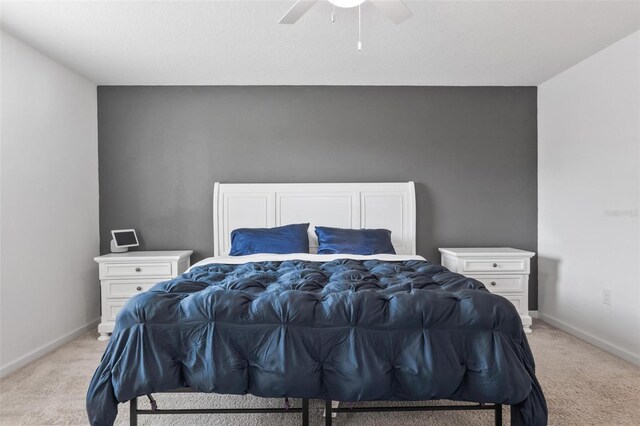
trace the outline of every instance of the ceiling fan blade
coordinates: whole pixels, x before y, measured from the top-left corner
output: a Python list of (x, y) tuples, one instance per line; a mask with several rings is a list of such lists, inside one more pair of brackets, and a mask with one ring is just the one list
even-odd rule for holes
[(316, 2), (318, 0), (297, 0), (295, 4), (291, 7), (279, 21), (280, 24), (293, 24), (299, 20)]
[(378, 10), (384, 14), (396, 24), (400, 24), (407, 19), (412, 16), (411, 10), (404, 4), (402, 0), (369, 0)]

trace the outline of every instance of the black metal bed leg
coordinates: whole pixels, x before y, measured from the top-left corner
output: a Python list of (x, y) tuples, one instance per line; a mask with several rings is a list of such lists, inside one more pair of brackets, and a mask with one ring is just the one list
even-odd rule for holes
[(522, 416), (520, 407), (515, 405), (511, 405), (510, 408), (510, 418), (511, 426), (523, 426)]
[(133, 398), (130, 402), (130, 426), (137, 426), (137, 398)]
[(325, 403), (325, 426), (331, 426), (332, 424), (332, 400), (326, 400)]
[(494, 412), (495, 414), (495, 426), (502, 426), (503, 424), (502, 411), (502, 404), (495, 404)]
[(309, 426), (309, 400), (303, 397), (302, 402), (302, 426)]

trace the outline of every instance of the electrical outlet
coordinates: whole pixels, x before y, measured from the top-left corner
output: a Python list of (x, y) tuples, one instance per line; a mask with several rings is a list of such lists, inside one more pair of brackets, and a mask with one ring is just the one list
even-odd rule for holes
[(603, 288), (603, 304), (607, 305), (611, 305), (612, 290), (610, 289), (605, 288), (604, 290)]

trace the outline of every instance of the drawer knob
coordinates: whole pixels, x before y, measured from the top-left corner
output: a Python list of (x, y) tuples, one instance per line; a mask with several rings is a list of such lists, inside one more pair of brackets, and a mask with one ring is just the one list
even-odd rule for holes
[(493, 266), (494, 268), (498, 266), (498, 264), (497, 263), (493, 263)]
[(495, 281), (493, 281), (490, 283), (492, 286), (496, 286), (497, 285)]
[(142, 287), (141, 286), (137, 286), (139, 287), (136, 287), (137, 292), (138, 291), (142, 291)]
[(140, 272), (141, 270), (141, 268), (140, 267), (136, 267), (135, 270), (136, 272)]

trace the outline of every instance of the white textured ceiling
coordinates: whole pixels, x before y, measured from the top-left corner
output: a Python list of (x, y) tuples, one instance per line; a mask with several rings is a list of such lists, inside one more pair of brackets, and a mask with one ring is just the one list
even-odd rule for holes
[(640, 1), (406, 1), (414, 16), (397, 27), (368, 3), (362, 10), (363, 51), (357, 52), (357, 9), (338, 10), (336, 23), (329, 22), (331, 7), (327, 1), (321, 0), (295, 25), (278, 25), (277, 22), (293, 1), (160, 1), (2, 2), (1, 21), (3, 29), (99, 84), (106, 85), (536, 85), (640, 28)]

